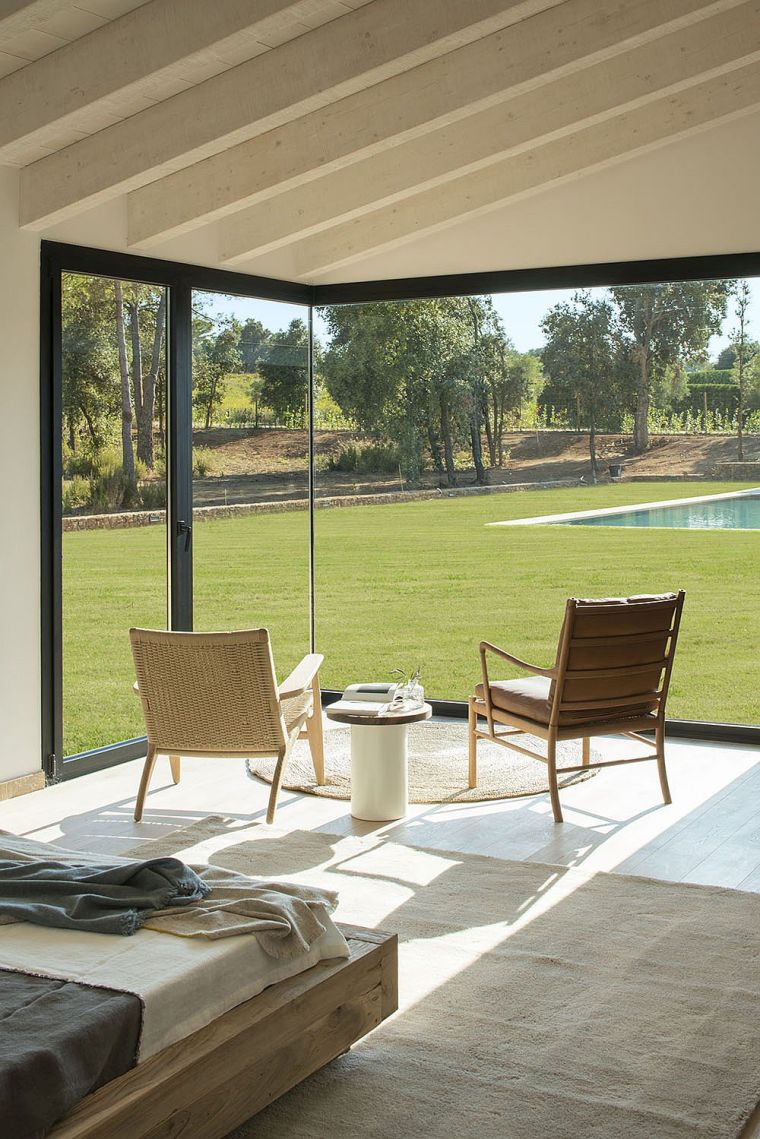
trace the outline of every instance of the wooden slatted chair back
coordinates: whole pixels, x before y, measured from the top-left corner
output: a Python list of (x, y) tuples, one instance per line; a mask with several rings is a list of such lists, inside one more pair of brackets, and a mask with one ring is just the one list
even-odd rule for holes
[(664, 709), (680, 623), (684, 593), (602, 600), (568, 599), (558, 653), (556, 678), (551, 686), (552, 722), (560, 727), (578, 723), (597, 723), (656, 713)]

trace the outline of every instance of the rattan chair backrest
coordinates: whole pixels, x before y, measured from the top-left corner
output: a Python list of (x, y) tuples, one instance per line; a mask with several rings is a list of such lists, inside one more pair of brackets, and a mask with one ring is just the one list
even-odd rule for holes
[(149, 743), (162, 752), (225, 754), (276, 753), (286, 742), (285, 726), (281, 713), (269, 636), (267, 629), (222, 633), (167, 632), (132, 628), (130, 638)]

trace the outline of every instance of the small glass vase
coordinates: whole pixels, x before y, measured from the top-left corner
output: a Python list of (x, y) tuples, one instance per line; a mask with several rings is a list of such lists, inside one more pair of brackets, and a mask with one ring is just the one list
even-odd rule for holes
[(424, 688), (418, 680), (407, 682), (402, 688), (402, 693), (405, 704), (410, 707), (421, 707), (424, 703)]

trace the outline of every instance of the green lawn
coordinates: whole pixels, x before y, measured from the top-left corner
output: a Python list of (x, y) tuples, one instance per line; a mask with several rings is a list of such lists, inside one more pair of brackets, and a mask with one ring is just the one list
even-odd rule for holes
[[(477, 641), (488, 638), (537, 663), (551, 663), (567, 596), (605, 596), (685, 588), (687, 597), (669, 707), (672, 717), (760, 722), (760, 615), (756, 587), (760, 534), (756, 531), (701, 531), (592, 527), (486, 527), (488, 521), (743, 489), (743, 484), (704, 484), (650, 483), (554, 490), (316, 511), (317, 648), (326, 655), (323, 686), (339, 687), (350, 680), (387, 677), (392, 668), (421, 666), (428, 695), (465, 698), (478, 676)], [(158, 527), (64, 534), (65, 741), (67, 754), (142, 732), (139, 708), (131, 692), (132, 672), (126, 631), (130, 624), (162, 625), (165, 621), (164, 530)], [(299, 512), (199, 522), (195, 526), (196, 629), (235, 628), (264, 624), (270, 627), (278, 667), (285, 673), (308, 646), (307, 514)]]

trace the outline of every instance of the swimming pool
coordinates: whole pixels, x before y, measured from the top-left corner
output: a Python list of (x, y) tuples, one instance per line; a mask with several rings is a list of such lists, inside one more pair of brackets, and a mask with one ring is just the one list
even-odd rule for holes
[(491, 523), (489, 525), (561, 525), (657, 528), (719, 529), (760, 530), (760, 487), (745, 491), (604, 509)]

